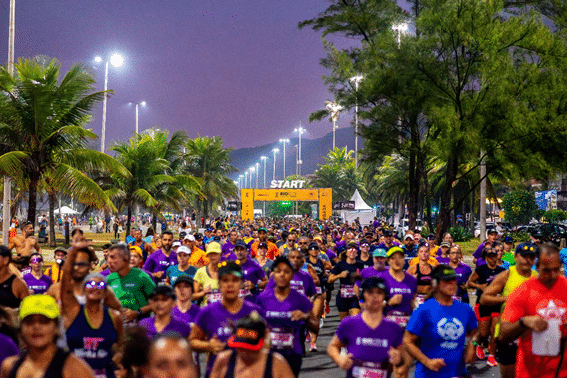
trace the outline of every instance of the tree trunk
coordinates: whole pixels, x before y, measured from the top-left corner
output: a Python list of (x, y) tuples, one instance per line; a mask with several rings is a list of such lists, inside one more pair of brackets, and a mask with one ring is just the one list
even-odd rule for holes
[(445, 175), (445, 185), (442, 193), (440, 210), (438, 224), (436, 233), (438, 242), (440, 244), (443, 234), (449, 230), (451, 223), (451, 214), (452, 206), (451, 206), (453, 190), (453, 184), (456, 178), (457, 172), (457, 166), (458, 164), (456, 155), (452, 154), (448, 160), (447, 163)]
[(27, 220), (33, 224), (35, 229), (36, 219), (37, 195), (37, 190), (39, 178), (36, 174), (30, 174), (30, 181), (28, 193), (28, 209)]
[(417, 165), (417, 161), (419, 148), (419, 136), (417, 126), (414, 122), (412, 122), (411, 129), (411, 141), (409, 157), (409, 189), (408, 212), (408, 229), (413, 231), (416, 227), (416, 221), (418, 209), (419, 193), (419, 177)]
[(132, 207), (130, 204), (127, 208), (127, 215), (126, 226), (125, 240), (126, 242), (126, 238), (130, 235), (131, 222), (132, 212)]
[(430, 232), (433, 233), (434, 230), (432, 221), (431, 210), (431, 198), (430, 189), (427, 172), (425, 166), (425, 156), (422, 156), (418, 159), (420, 168), (419, 170), (421, 177), (423, 181), (424, 201), (425, 202), (424, 206), (426, 210), (425, 213), (425, 222), (427, 222), (428, 226)]
[(55, 193), (52, 192), (48, 194), (49, 204), (49, 246), (52, 247), (56, 247), (55, 221), (55, 217), (54, 212), (56, 198), (55, 197)]

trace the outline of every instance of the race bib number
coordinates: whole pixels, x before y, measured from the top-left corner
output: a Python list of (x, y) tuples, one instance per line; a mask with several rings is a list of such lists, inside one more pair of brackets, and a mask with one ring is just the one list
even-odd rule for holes
[(321, 287), (316, 287), (316, 294), (322, 294), (322, 290)]
[(222, 294), (220, 291), (216, 290), (213, 290), (207, 294), (207, 303), (209, 304), (223, 300), (222, 299)]
[(388, 378), (387, 371), (382, 369), (377, 369), (357, 366), (352, 368), (352, 374), (353, 378)]
[(400, 326), (402, 327), (406, 327), (409, 320), (409, 316), (395, 315), (390, 315), (386, 316), (387, 319), (394, 322)]
[(453, 300), (462, 301), (462, 297), (458, 296), (452, 296), (452, 298)]
[(242, 298), (244, 298), (250, 296), (251, 294), (250, 290), (246, 289), (241, 289), (240, 292), (239, 296)]
[(351, 298), (355, 296), (354, 287), (353, 285), (341, 285), (340, 290), (340, 297), (343, 298)]
[(294, 334), (285, 329), (277, 328), (272, 328), (270, 332), (272, 341), (272, 347), (275, 349), (287, 349), (293, 347), (294, 338)]
[(415, 301), (416, 305), (416, 308), (420, 305), (424, 303), (425, 301), (425, 295), (419, 294), (417, 294), (416, 297)]

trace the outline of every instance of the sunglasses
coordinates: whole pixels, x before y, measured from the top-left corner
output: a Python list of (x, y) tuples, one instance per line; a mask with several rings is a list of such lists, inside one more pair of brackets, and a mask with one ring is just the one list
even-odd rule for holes
[(40, 258), (32, 258), (31, 260), (30, 258), (30, 263), (34, 263), (37, 264), (42, 262), (44, 261)]
[(96, 289), (101, 290), (105, 289), (106, 285), (107, 284), (103, 281), (98, 282), (94, 280), (91, 281), (86, 283), (85, 286), (86, 289)]
[(78, 262), (74, 263), (74, 266), (77, 267), (86, 267), (90, 266), (90, 263), (88, 262)]

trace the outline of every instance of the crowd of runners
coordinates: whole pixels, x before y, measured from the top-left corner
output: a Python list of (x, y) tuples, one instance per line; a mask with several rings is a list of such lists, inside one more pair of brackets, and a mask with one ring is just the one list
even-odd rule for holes
[[(531, 243), (520, 243), (491, 231), (473, 254), (472, 267), (463, 261), (463, 252), (448, 233), (437, 246), (436, 235), (420, 235), (419, 231), (408, 231), (398, 240), (391, 229), (376, 220), (370, 225), (340, 224), (304, 219), (244, 222), (232, 217), (214, 223), (201, 234), (185, 227), (144, 237), (140, 229), (133, 230), (128, 243), (107, 244), (102, 247), (102, 260), (84, 238), (80, 229), (73, 230), (71, 249), (56, 248), (51, 266), (46, 271), (42, 252), (33, 236), (33, 225), (25, 222), (9, 246), (0, 246), (0, 378), (47, 377), (147, 378), (180, 377), (299, 377), (304, 356), (323, 350), (351, 378), (405, 378), (414, 364), (414, 377), (468, 377), (467, 365), (478, 359), (500, 368), (501, 377), (567, 377), (566, 347), (567, 339), (567, 281), (561, 273), (563, 250), (533, 234)], [(329, 345), (319, 345), (318, 336), (333, 305), (337, 308), (341, 320)]]

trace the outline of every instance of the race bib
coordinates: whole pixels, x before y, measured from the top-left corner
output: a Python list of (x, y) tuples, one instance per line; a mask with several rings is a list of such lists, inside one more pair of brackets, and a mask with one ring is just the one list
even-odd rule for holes
[(386, 318), (387, 319), (394, 322), (400, 326), (402, 327), (406, 327), (409, 320), (409, 316), (397, 315), (387, 315)]
[(222, 293), (218, 290), (213, 290), (207, 294), (207, 303), (209, 304), (223, 300), (222, 299)]
[(417, 294), (415, 299), (416, 307), (416, 308), (418, 307), (425, 302), (425, 295), (421, 294)]
[(239, 297), (244, 298), (250, 296), (251, 294), (250, 290), (246, 289), (241, 289), (240, 292)]
[(353, 378), (388, 378), (387, 371), (382, 369), (377, 369), (357, 366), (352, 368), (352, 374)]
[(340, 288), (340, 297), (343, 298), (351, 298), (355, 296), (354, 287), (353, 285), (341, 285)]
[(452, 298), (453, 300), (462, 301), (462, 297), (458, 296), (452, 296)]
[(272, 328), (270, 332), (271, 334), (271, 338), (272, 348), (277, 349), (288, 349), (293, 347), (294, 337), (294, 333), (289, 331), (281, 328)]
[(322, 290), (321, 287), (316, 287), (316, 294), (322, 294)]

